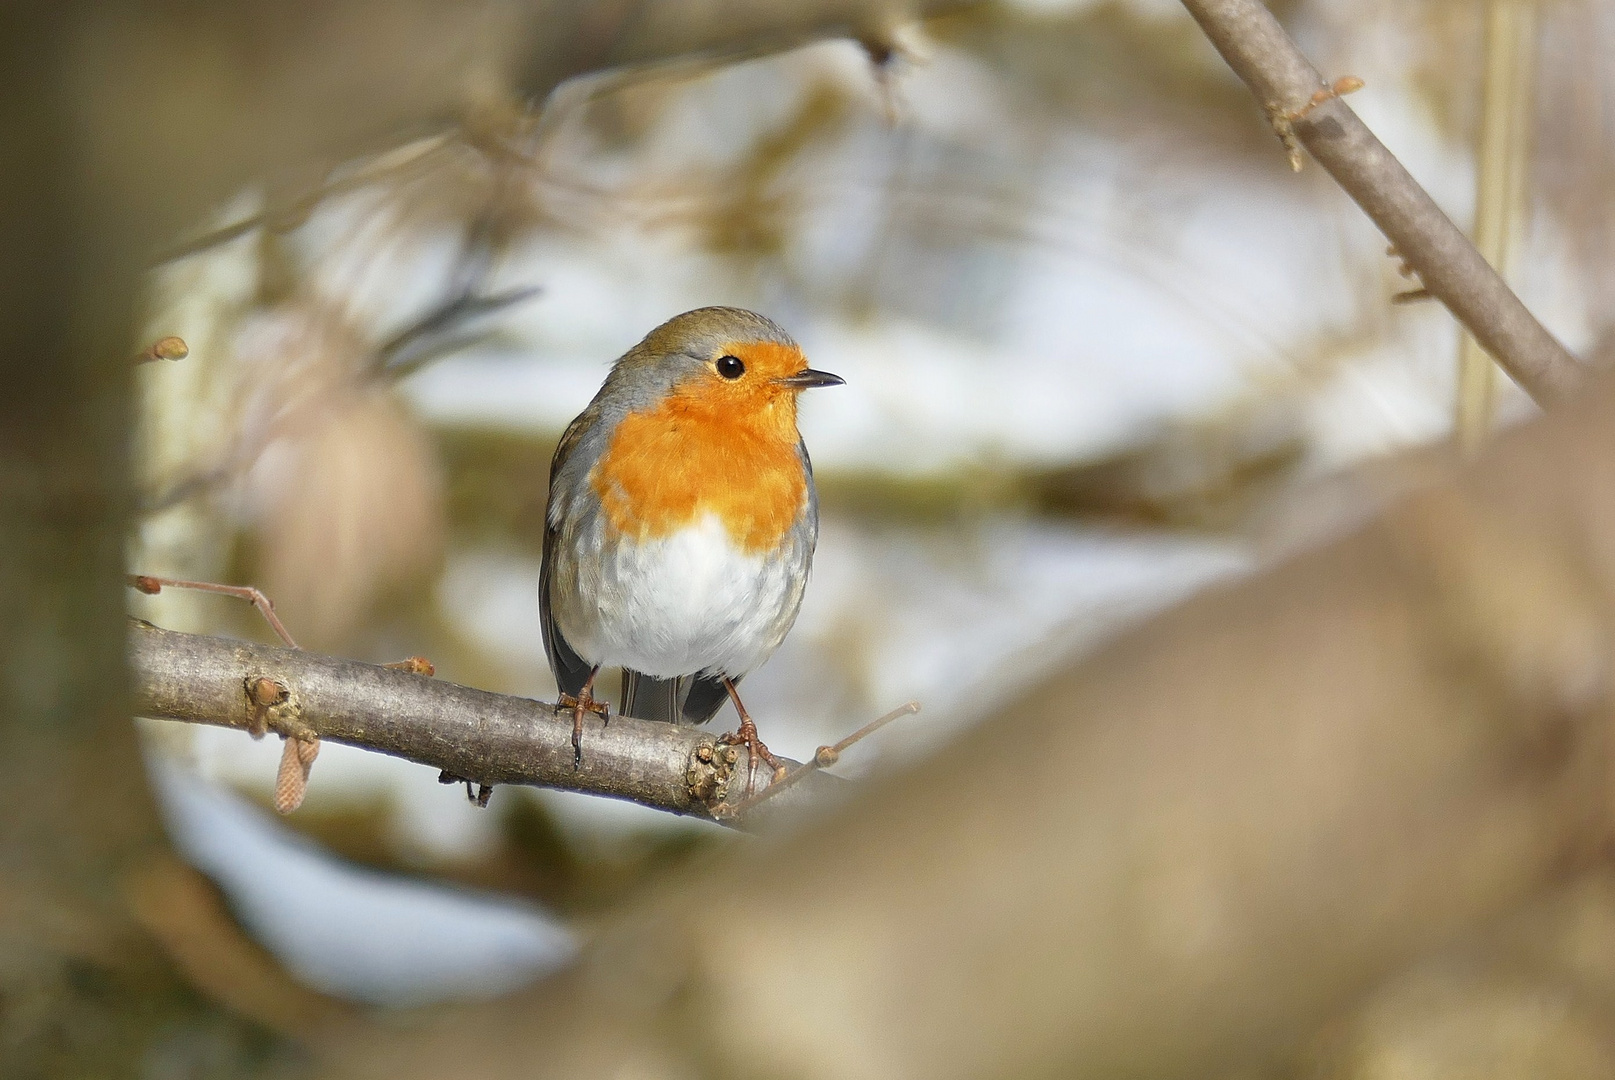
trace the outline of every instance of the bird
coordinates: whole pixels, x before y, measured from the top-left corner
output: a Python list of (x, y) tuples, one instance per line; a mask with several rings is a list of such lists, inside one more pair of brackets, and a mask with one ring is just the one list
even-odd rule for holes
[(764, 315), (736, 307), (704, 307), (675, 316), (657, 327), (615, 362), (597, 394), (564, 432), (551, 462), (538, 600), (544, 648), (560, 692), (559, 707), (572, 710), (574, 769), (583, 765), (583, 717), (590, 711), (609, 721), (609, 705), (593, 696), (601, 668), (622, 668), (621, 715), (691, 725), (706, 723), (730, 700), (739, 716), (739, 727), (719, 741), (748, 748), (748, 794), (754, 789), (759, 759), (780, 775), (780, 764), (762, 741), (736, 686), (775, 652), (791, 629), (801, 604), (818, 536), (818, 505), (811, 461), (797, 425), (797, 398), (803, 390), (844, 384), (841, 377), (809, 367), (803, 351), (785, 330)]

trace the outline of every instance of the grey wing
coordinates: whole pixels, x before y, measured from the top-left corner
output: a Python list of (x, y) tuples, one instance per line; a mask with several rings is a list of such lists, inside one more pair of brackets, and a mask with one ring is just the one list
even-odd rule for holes
[(805, 473), (807, 490), (805, 503), (801, 519), (802, 524), (801, 535), (806, 548), (806, 557), (810, 564), (816, 544), (818, 533), (818, 503), (812, 465), (804, 440), (798, 440), (797, 452)]
[[(546, 509), (539, 593), (539, 610), (543, 643), (550, 667), (561, 693), (573, 696), (579, 695), (594, 667), (577, 655), (555, 624), (552, 612), (551, 583), (554, 550), (558, 539), (558, 529), (550, 519), (548, 501)], [(563, 435), (551, 463), (548, 500), (554, 501), (556, 481), (568, 456), (577, 445), (587, 412), (575, 420)]]

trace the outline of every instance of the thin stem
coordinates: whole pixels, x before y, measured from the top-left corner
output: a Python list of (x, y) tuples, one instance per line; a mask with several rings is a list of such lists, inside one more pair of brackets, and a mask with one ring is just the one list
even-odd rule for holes
[(733, 817), (741, 815), (790, 788), (810, 774), (835, 764), (846, 749), (898, 718), (918, 713), (921, 708), (919, 701), (910, 701), (863, 726), (833, 745), (819, 747), (811, 761), (802, 764), (762, 791), (739, 802), (723, 808), (718, 817)]
[[(1525, 212), (1525, 175), (1530, 146), (1530, 113), (1533, 97), (1536, 14), (1534, 0), (1489, 0), (1485, 13), (1485, 66), (1481, 137), (1477, 155), (1477, 181), (1474, 241), (1479, 252), (1500, 275), (1507, 276), (1510, 251)], [(1496, 366), (1472, 334), (1463, 333), (1460, 340), (1455, 428), (1460, 447), (1466, 455), (1473, 455), (1483, 446), (1492, 423), (1496, 396)]]
[(130, 575), (129, 584), (139, 591), (148, 595), (155, 595), (164, 587), (171, 587), (230, 596), (247, 601), (256, 608), (279, 638), (291, 648), (300, 648), (275, 613), (273, 602), (257, 588), (250, 586), (236, 586), (180, 579), (172, 579), (147, 575)]

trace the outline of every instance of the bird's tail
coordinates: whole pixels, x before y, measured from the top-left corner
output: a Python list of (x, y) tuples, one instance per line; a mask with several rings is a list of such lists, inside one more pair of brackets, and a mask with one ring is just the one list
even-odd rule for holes
[(624, 668), (620, 710), (622, 714), (640, 719), (695, 725), (707, 723), (727, 700), (727, 690), (721, 678), (705, 675), (665, 678), (658, 678)]
[(710, 720), (728, 700), (728, 692), (721, 678), (698, 674), (692, 680), (682, 705), (683, 722), (689, 724), (703, 724)]
[(685, 678), (658, 678), (624, 668), (619, 710), (622, 714), (640, 719), (674, 723), (683, 721), (682, 705), (689, 679)]

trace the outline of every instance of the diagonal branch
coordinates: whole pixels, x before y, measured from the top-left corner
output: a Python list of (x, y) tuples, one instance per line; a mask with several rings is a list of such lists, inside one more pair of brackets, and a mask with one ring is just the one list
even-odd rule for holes
[[(674, 813), (711, 817), (725, 798), (740, 798), (748, 766), (744, 747), (719, 746), (715, 732), (616, 715), (606, 725), (587, 715), (583, 767), (574, 770), (570, 714), (559, 717), (551, 704), (466, 687), (401, 670), (292, 649), (175, 632), (136, 621), (129, 636), (134, 708), (137, 715), (255, 731), (270, 730), (288, 738), (332, 740), (411, 760), (473, 783), (537, 785), (620, 798)], [(817, 772), (763, 807), (800, 806), (832, 797), (846, 782)], [(723, 816), (723, 824), (745, 826), (764, 811)]]
[(1574, 356), (1545, 329), (1424, 189), (1331, 88), (1260, 0), (1183, 0), (1186, 7), (1236, 74), (1246, 83), (1282, 135), (1291, 131), (1385, 234), (1425, 285), (1530, 396), (1544, 405), (1567, 397), (1582, 382), (1582, 371)]

